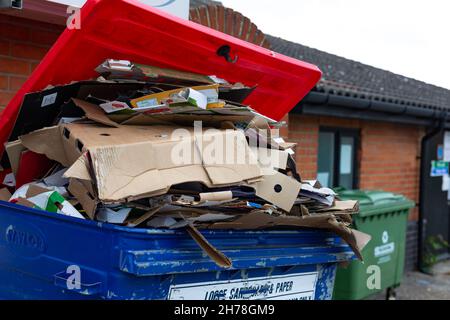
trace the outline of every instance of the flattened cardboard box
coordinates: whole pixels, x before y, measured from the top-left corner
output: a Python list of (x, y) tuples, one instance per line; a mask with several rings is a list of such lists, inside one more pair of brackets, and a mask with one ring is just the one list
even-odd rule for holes
[[(262, 173), (255, 157), (248, 146), (244, 135), (241, 131), (222, 130), (205, 131), (202, 139), (194, 135), (194, 128), (183, 128), (183, 135), (176, 136), (171, 133), (178, 127), (168, 126), (120, 126), (116, 128), (102, 126), (95, 124), (72, 123), (55, 127), (45, 128), (20, 137), (21, 143), (34, 152), (44, 154), (49, 158), (69, 167), (75, 164), (82, 172), (75, 172), (70, 167), (65, 177), (86, 177), (86, 168), (82, 168), (78, 160), (87, 151), (89, 155), (89, 166), (87, 170), (90, 174), (91, 181), (95, 185), (98, 199), (105, 202), (115, 202), (134, 199), (166, 193), (171, 185), (187, 182), (200, 182), (210, 187), (240, 184), (261, 177)], [(217, 163), (209, 153), (213, 139), (222, 139), (222, 141), (236, 141), (235, 147), (240, 146), (239, 152), (241, 159), (245, 159), (245, 163)], [(192, 153), (182, 157), (182, 163), (173, 155), (184, 151)]]
[(338, 221), (334, 215), (330, 214), (326, 215), (301, 217), (293, 216), (280, 216), (276, 217), (260, 212), (255, 212), (239, 216), (239, 217), (233, 221), (229, 222), (218, 222), (208, 225), (204, 225), (202, 226), (211, 229), (225, 229), (246, 230), (265, 229), (275, 227), (300, 227), (326, 229), (335, 233), (348, 243), (353, 250), (356, 256), (361, 260), (363, 259), (361, 252), (365, 246), (370, 241), (371, 236), (348, 227), (343, 223)]

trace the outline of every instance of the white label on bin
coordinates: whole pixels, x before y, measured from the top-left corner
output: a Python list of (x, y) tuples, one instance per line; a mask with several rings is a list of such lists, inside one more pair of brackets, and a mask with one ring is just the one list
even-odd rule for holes
[(197, 283), (175, 285), (171, 285), (169, 289), (168, 300), (313, 300), (315, 296), (315, 290), (318, 278), (318, 272), (313, 272), (309, 273), (305, 273), (266, 277), (234, 280)]
[(57, 96), (57, 93), (55, 93), (48, 95), (44, 96), (42, 102), (41, 107), (43, 107), (54, 104), (56, 100)]
[(394, 252), (395, 248), (395, 243), (393, 242), (387, 244), (379, 246), (374, 248), (374, 253), (375, 257), (379, 257), (383, 256), (388, 255)]

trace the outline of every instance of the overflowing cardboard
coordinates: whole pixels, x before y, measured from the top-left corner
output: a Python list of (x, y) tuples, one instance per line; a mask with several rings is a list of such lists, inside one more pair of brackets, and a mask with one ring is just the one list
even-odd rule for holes
[[(191, 150), (195, 153), (198, 149), (199, 143), (195, 136), (192, 128), (184, 128), (189, 134), (183, 139), (172, 137), (172, 133), (175, 128), (166, 126), (122, 126), (118, 128), (103, 127), (96, 124), (69, 124), (60, 126), (42, 129), (30, 134), (20, 137), (22, 144), (32, 151), (43, 154), (69, 168), (65, 176), (78, 178), (86, 173), (86, 169), (77, 160), (84, 162), (83, 153), (88, 152), (90, 161), (88, 171), (93, 173), (90, 177), (92, 182), (96, 187), (96, 194), (101, 201), (118, 201), (126, 199), (137, 199), (150, 193), (154, 195), (166, 193), (172, 185), (186, 182), (195, 181), (203, 183), (208, 186), (221, 186), (245, 182), (246, 180), (258, 178), (262, 175), (259, 167), (254, 160), (245, 140), (245, 136), (240, 131), (215, 131), (214, 135), (224, 141), (238, 141), (243, 148), (245, 164), (238, 164), (216, 163), (205, 151), (213, 139), (202, 144), (202, 152), (196, 156), (185, 157), (186, 163), (176, 163), (167, 156), (178, 150)], [(71, 167), (75, 162), (80, 171), (75, 172)]]
[(0, 189), (0, 199), (33, 208), (84, 219), (116, 224), (133, 228), (152, 228), (185, 229), (202, 250), (218, 265), (224, 268), (232, 268), (232, 261), (205, 238), (199, 228), (241, 230), (299, 228), (324, 229), (336, 233), (351, 246), (357, 257), (362, 258), (361, 251), (370, 237), (350, 228), (352, 217), (359, 209), (357, 201), (340, 201), (332, 189), (324, 188), (316, 181), (302, 181), (293, 157), (295, 143), (285, 142), (275, 129), (284, 125), (254, 111), (250, 106), (240, 104), (256, 89), (240, 83), (231, 84), (217, 77), (139, 65), (123, 60), (108, 60), (96, 69), (102, 76), (96, 81), (84, 81), (51, 88), (26, 95), (9, 142), (6, 146), (7, 159), (3, 158), (2, 165), (8, 164), (12, 170), (2, 173), (2, 180), (6, 175), (16, 189), (12, 196), (7, 189)]

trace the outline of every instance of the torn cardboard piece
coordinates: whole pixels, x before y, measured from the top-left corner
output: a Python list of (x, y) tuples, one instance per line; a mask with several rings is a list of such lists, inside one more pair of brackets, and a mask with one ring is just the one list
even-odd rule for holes
[(115, 224), (123, 224), (132, 210), (131, 208), (123, 208), (118, 210), (114, 210), (110, 208), (104, 207), (99, 209), (97, 215), (97, 219), (98, 221), (110, 223)]
[(154, 208), (146, 213), (142, 215), (138, 218), (133, 220), (130, 220), (126, 222), (128, 227), (134, 227), (138, 226), (151, 218), (161, 209), (161, 206), (157, 206), (159, 207)]
[(252, 213), (241, 215), (233, 221), (229, 222), (218, 222), (208, 225), (201, 226), (210, 229), (222, 229), (247, 230), (263, 229), (279, 227), (300, 227), (324, 229), (330, 230), (340, 236), (343, 240), (349, 244), (358, 258), (362, 260), (361, 252), (371, 238), (371, 236), (347, 227), (344, 223), (337, 221), (336, 217), (333, 214), (316, 216), (312, 215), (304, 217), (292, 216), (273, 216), (260, 212), (252, 212)]
[(185, 228), (189, 234), (193, 239), (211, 259), (219, 266), (225, 268), (232, 268), (232, 261), (216, 248), (210, 244), (204, 236), (191, 224), (190, 224)]
[(332, 206), (330, 207), (319, 209), (315, 211), (317, 212), (324, 213), (331, 212), (335, 214), (353, 214), (358, 213), (359, 209), (359, 205), (358, 201), (350, 200), (336, 200)]
[(88, 217), (92, 220), (94, 220), (96, 211), (97, 211), (97, 207), (99, 203), (97, 200), (81, 181), (71, 178), (68, 189), (71, 194), (77, 199), (81, 206), (85, 211)]
[(21, 144), (20, 140), (16, 140), (16, 141), (9, 142), (5, 144), (5, 150), (8, 156), (11, 167), (12, 172), (16, 177), (18, 170), (21, 156), (22, 152), (26, 150), (26, 148)]
[(267, 201), (288, 212), (291, 210), (297, 198), (301, 188), (301, 184), (294, 179), (279, 172), (274, 171), (269, 175), (265, 175), (263, 181), (255, 183), (252, 187), (254, 187), (256, 192), (257, 196)]
[(12, 195), (11, 194), (7, 188), (1, 188), (0, 191), (0, 201), (3, 201), (8, 202), (11, 198)]
[(261, 167), (270, 173), (274, 169), (279, 169), (284, 170), (286, 169), (289, 155), (290, 154), (286, 151), (274, 149), (257, 147), (250, 147), (252, 151), (256, 154), (258, 161)]
[(73, 104), (83, 110), (85, 114), (85, 117), (89, 119), (98, 123), (105, 124), (103, 125), (114, 127), (119, 127), (119, 124), (109, 119), (106, 115), (103, 110), (96, 105), (79, 99), (73, 98), (72, 99)]

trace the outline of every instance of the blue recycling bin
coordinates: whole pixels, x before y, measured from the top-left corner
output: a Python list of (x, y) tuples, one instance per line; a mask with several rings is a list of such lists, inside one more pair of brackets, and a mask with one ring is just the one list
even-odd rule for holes
[(232, 260), (233, 266), (229, 269), (220, 268), (204, 253), (185, 231), (156, 229), (135, 229), (97, 222), (78, 219), (28, 208), (0, 201), (0, 299), (176, 299), (204, 300), (283, 299), (331, 299), (337, 263), (354, 259), (353, 251), (334, 234), (318, 230), (224, 231), (202, 230), (203, 235), (216, 247)]

